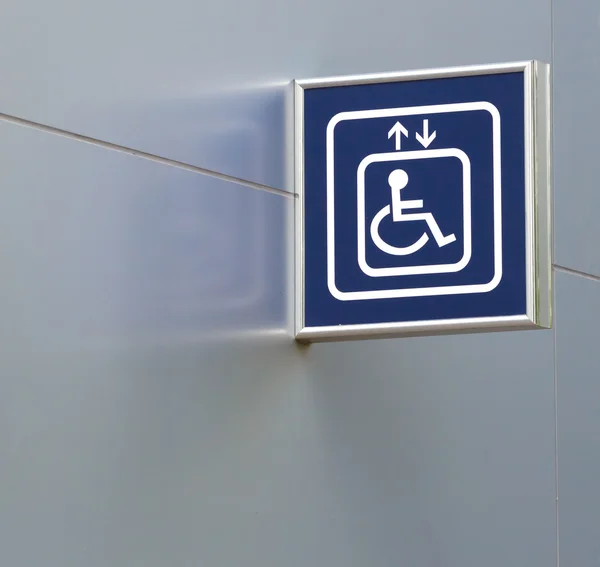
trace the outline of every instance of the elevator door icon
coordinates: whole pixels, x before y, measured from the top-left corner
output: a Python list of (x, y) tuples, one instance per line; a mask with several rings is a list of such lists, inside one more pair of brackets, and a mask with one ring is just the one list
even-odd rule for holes
[(339, 112), (329, 120), (326, 130), (326, 275), (329, 294), (339, 301), (353, 301), (481, 294), (494, 290), (502, 280), (502, 241), (503, 235), (502, 204), (500, 117), (498, 109), (488, 102), (463, 103)]

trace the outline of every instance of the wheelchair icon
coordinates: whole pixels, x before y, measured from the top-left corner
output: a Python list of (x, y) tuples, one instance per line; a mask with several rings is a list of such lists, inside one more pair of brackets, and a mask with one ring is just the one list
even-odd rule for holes
[(396, 169), (389, 174), (388, 181), (391, 191), (391, 205), (384, 206), (374, 217), (370, 227), (370, 232), (373, 243), (385, 253), (396, 256), (408, 256), (420, 250), (429, 240), (428, 232), (424, 232), (418, 240), (412, 244), (404, 247), (394, 246), (387, 243), (382, 239), (379, 233), (379, 225), (384, 218), (391, 214), (393, 222), (425, 221), (437, 244), (441, 248), (456, 241), (455, 233), (444, 236), (433, 214), (428, 212), (414, 213), (406, 213), (407, 210), (416, 210), (424, 208), (423, 200), (402, 200), (401, 192), (408, 184), (408, 174), (402, 169)]

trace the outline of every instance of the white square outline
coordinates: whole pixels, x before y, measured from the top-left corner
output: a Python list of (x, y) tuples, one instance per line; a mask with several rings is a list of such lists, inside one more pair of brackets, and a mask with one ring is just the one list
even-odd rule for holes
[[(500, 135), (500, 115), (498, 109), (490, 102), (481, 102), (463, 103), (343, 112), (336, 114), (328, 124), (326, 134), (327, 182), (327, 280), (328, 288), (333, 297), (343, 301), (373, 299), (451, 295), (489, 292), (497, 287), (502, 277), (502, 236), (501, 213), (501, 158)], [(344, 292), (339, 290), (335, 284), (334, 172), (333, 161), (334, 129), (341, 121), (348, 120), (405, 116), (420, 114), (431, 114), (472, 111), (486, 110), (492, 117), (493, 168), (494, 244), (494, 276), (489, 282), (482, 284), (474, 284), (406, 289)]]
[[(363, 159), (357, 170), (357, 214), (358, 236), (358, 263), (362, 271), (367, 275), (373, 277), (378, 277), (443, 273), (453, 273), (462, 270), (470, 261), (472, 252), (471, 229), (471, 171), (469, 158), (462, 150), (455, 148), (409, 151), (400, 151), (376, 154), (372, 154)], [(435, 158), (437, 157), (455, 157), (461, 162), (463, 171), (463, 231), (464, 237), (463, 256), (459, 261), (451, 264), (440, 264), (400, 267), (374, 268), (368, 265), (366, 258), (365, 195), (365, 175), (367, 167), (373, 163), (427, 159)]]

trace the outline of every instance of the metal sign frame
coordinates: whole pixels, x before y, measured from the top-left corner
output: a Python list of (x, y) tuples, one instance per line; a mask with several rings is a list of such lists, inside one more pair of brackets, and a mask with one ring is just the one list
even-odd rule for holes
[[(383, 74), (358, 75), (294, 81), (295, 165), (295, 322), (295, 338), (301, 342), (314, 342), (478, 332), (548, 328), (552, 328), (552, 237), (551, 190), (550, 83), (550, 70), (548, 64), (533, 60), (521, 62), (435, 69)], [(524, 76), (525, 131), (526, 293), (526, 314), (514, 316), (471, 318), (392, 323), (365, 324), (319, 327), (306, 327), (304, 323), (304, 95), (305, 89), (421, 80), (427, 79), (510, 73), (522, 72)]]

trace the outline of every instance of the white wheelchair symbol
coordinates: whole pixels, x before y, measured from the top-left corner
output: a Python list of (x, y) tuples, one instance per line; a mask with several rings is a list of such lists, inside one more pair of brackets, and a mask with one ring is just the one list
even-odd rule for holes
[(408, 174), (402, 169), (396, 169), (389, 174), (388, 181), (391, 191), (391, 205), (384, 206), (374, 217), (370, 227), (371, 238), (376, 246), (385, 253), (396, 256), (408, 256), (420, 250), (429, 240), (429, 235), (425, 231), (417, 241), (410, 245), (405, 247), (392, 246), (384, 241), (379, 234), (379, 225), (384, 218), (391, 214), (393, 222), (425, 221), (429, 228), (439, 248), (456, 241), (455, 233), (444, 236), (433, 214), (428, 212), (416, 213), (408, 213), (404, 211), (424, 208), (423, 200), (402, 200), (401, 192), (408, 184)]
[[(455, 148), (444, 148), (440, 149), (392, 152), (369, 155), (362, 160), (357, 171), (357, 220), (358, 238), (357, 257), (359, 266), (362, 272), (371, 277), (380, 277), (448, 273), (460, 271), (469, 263), (471, 256), (471, 187), (470, 160), (462, 150)], [(462, 183), (457, 179), (454, 186), (457, 190), (462, 184), (462, 195), (456, 193), (455, 198), (462, 198), (462, 233), (444, 235), (431, 209), (422, 199), (416, 200), (403, 199), (401, 194), (410, 182), (402, 163), (422, 160), (434, 167), (438, 158), (446, 158), (457, 159), (461, 166), (462, 174)], [(383, 207), (368, 224), (366, 212), (366, 171), (372, 164), (396, 162), (398, 166), (388, 175), (388, 182), (391, 193), (391, 203)], [(455, 241), (462, 250), (462, 257), (457, 261), (445, 263), (416, 265), (403, 265), (401, 259), (417, 252), (426, 245), (432, 236), (440, 250)], [(380, 234), (380, 224), (390, 214), (394, 223), (420, 221), (423, 225), (423, 232), (416, 242), (411, 242), (404, 246), (393, 245), (383, 240)], [(371, 265), (367, 257), (367, 236), (373, 244), (390, 258), (398, 258), (392, 265), (383, 266)], [(457, 250), (452, 245), (450, 257), (455, 260)], [(373, 187), (368, 190), (381, 190)], [(431, 198), (436, 197), (433, 191)], [(458, 229), (458, 223), (453, 224)]]

